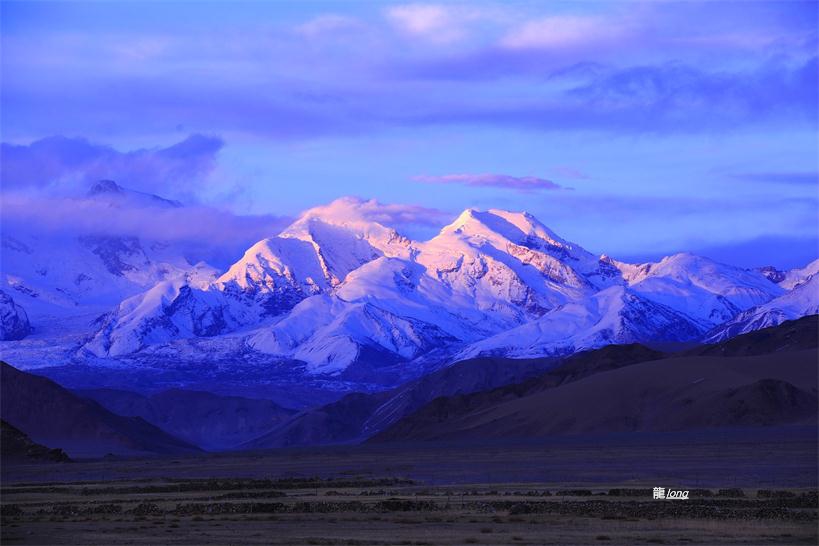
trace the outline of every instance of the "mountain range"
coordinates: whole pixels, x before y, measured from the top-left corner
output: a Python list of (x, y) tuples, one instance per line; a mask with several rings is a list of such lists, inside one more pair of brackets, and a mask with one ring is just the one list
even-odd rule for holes
[[(345, 198), (308, 210), (278, 235), (257, 242), (223, 272), (202, 263), (191, 264), (171, 243), (89, 233), (54, 247), (10, 233), (3, 233), (3, 291), (0, 295), (3, 340), (3, 357), (23, 368), (95, 366), (106, 373), (116, 369), (218, 370), (305, 381), (339, 392), (391, 389), (458, 361), (486, 357), (536, 358), (559, 357), (612, 344), (638, 343), (657, 348), (681, 347), (706, 341), (712, 342), (819, 312), (818, 259), (802, 269), (782, 271), (769, 267), (749, 271), (688, 253), (671, 255), (655, 263), (630, 264), (604, 255), (598, 256), (562, 238), (527, 212), (467, 209), (429, 241), (414, 241), (367, 215), (369, 200)], [(104, 200), (115, 214), (119, 207), (180, 208), (182, 203), (128, 190), (109, 180), (96, 184), (83, 199)]]
[(668, 354), (637, 344), (607, 346), (562, 357), (527, 359), (483, 357), (458, 362), (389, 390), (349, 393), (337, 401), (293, 411), (270, 402), (175, 389), (148, 396), (124, 390), (102, 389), (70, 391), (45, 378), (0, 364), (4, 443), (0, 447), (4, 461), (42, 459), (65, 460), (60, 448), (76, 459), (112, 454), (130, 456), (158, 456), (194, 454), (199, 451), (256, 450), (288, 447), (389, 442), (538, 440), (562, 435), (681, 431), (743, 427), (797, 427), (816, 426), (818, 314), (712, 343)]

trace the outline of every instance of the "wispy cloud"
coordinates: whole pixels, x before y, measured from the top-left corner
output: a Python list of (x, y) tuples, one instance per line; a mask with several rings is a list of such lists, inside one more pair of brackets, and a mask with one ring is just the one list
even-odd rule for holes
[(328, 34), (353, 31), (362, 27), (362, 22), (358, 19), (348, 16), (328, 13), (317, 16), (299, 25), (295, 29), (297, 33), (310, 38)]
[(389, 7), (385, 12), (387, 17), (402, 30), (411, 34), (420, 35), (432, 35), (436, 33), (451, 32), (451, 28), (453, 16), (448, 8), (440, 5), (422, 4), (413, 4)]
[(365, 221), (377, 222), (383, 225), (395, 228), (410, 226), (437, 227), (443, 224), (451, 215), (439, 209), (413, 204), (383, 203), (373, 199), (365, 199), (354, 196), (346, 196), (337, 199), (330, 203), (310, 209), (305, 214), (315, 215)]
[(217, 154), (224, 147), (221, 138), (201, 135), (192, 135), (171, 146), (121, 152), (109, 146), (93, 143), (86, 139), (57, 136), (44, 138), (25, 145), (2, 143), (1, 151), (0, 178), (5, 189), (36, 188), (85, 187), (91, 182), (102, 179), (112, 179), (131, 188), (154, 193), (173, 193), (175, 197), (189, 196), (202, 183), (202, 179), (215, 167)]
[(388, 226), (397, 226), (415, 225), (432, 227), (439, 226), (451, 216), (447, 213), (435, 208), (412, 204), (386, 204), (373, 200), (368, 200), (361, 206), (366, 218)]
[[(641, 5), (633, 10), (601, 6), (586, 9), (480, 3), (398, 4), (321, 14), (307, 7), (302, 18), (266, 25), (253, 19), (254, 10), (275, 12), (275, 4), (257, 3), (244, 14), (245, 26), (227, 26), (216, 42), (208, 25), (192, 24), (172, 33), (163, 26), (145, 28), (112, 24), (103, 31), (92, 25), (87, 32), (59, 32), (45, 25), (35, 25), (36, 32), (12, 32), (4, 36), (2, 108), (4, 136), (17, 139), (66, 131), (87, 135), (169, 135), (180, 125), (194, 130), (284, 140), (358, 135), (416, 125), (477, 124), (489, 129), (515, 127), (568, 130), (597, 130), (620, 134), (654, 129), (667, 133), (713, 129), (726, 130), (771, 122), (806, 125), (816, 118), (815, 78), (811, 79), (809, 57), (816, 55), (815, 4), (779, 3), (775, 6), (691, 2), (660, 7)], [(800, 12), (773, 18), (766, 10)], [(728, 33), (732, 40), (709, 40)]]
[(586, 173), (574, 167), (564, 165), (560, 165), (553, 168), (552, 170), (556, 173), (565, 178), (580, 180), (590, 178)]
[(407, 36), (424, 39), (434, 43), (450, 43), (466, 38), (470, 31), (470, 26), (477, 21), (490, 19), (491, 15), (497, 13), (496, 9), (491, 10), (486, 7), (470, 6), (466, 4), (439, 4), (416, 3), (391, 6), (384, 11), (388, 21), (399, 31)]
[(278, 234), (292, 219), (274, 215), (241, 215), (222, 208), (199, 205), (176, 207), (151, 207), (123, 204), (113, 205), (108, 200), (51, 196), (41, 193), (35, 194), (4, 191), (0, 196), (3, 214), (0, 226), (4, 235), (14, 237), (33, 235), (54, 240), (64, 240), (84, 235), (133, 236), (150, 241), (160, 241), (173, 244), (193, 261), (204, 260), (214, 265), (225, 266), (237, 258), (249, 246), (258, 240)]
[(525, 176), (521, 177), (501, 174), (452, 174), (435, 176), (425, 175), (414, 176), (412, 179), (418, 182), (437, 184), (456, 184), (475, 187), (494, 187), (514, 190), (521, 192), (530, 192), (534, 191), (568, 189), (548, 179), (531, 176)]
[(815, 172), (765, 172), (761, 173), (744, 173), (732, 175), (731, 178), (747, 181), (765, 183), (784, 184), (803, 185), (814, 186), (819, 184), (819, 173)]
[(627, 20), (614, 20), (601, 17), (570, 15), (559, 15), (546, 17), (528, 21), (517, 27), (510, 30), (500, 41), (501, 46), (512, 49), (549, 49), (598, 45), (605, 42), (611, 42), (633, 33)]
[(795, 63), (775, 61), (748, 70), (726, 71), (709, 71), (676, 62), (601, 70), (568, 89), (544, 92), (539, 96), (522, 98), (515, 101), (472, 99), (468, 96), (431, 108), (426, 112), (407, 119), (408, 124), (489, 124), (545, 130), (591, 129), (620, 133), (641, 133), (674, 134), (696, 132), (731, 131), (746, 127), (785, 126), (811, 128), (817, 125), (817, 57)]

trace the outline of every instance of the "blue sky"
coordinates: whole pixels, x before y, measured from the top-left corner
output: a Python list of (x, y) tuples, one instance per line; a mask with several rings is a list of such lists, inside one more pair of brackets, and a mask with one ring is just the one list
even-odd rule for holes
[(630, 259), (646, 259), (681, 250), (693, 250), (742, 265), (797, 266), (817, 256), (817, 2), (499, 2), (439, 3), (345, 2), (2, 2), (2, 87), (3, 193), (36, 196), (69, 193), (95, 176), (110, 176), (130, 186), (240, 215), (289, 217), (306, 208), (349, 194), (429, 212), (405, 230), (421, 238), (466, 207), (528, 210), (560, 234), (594, 251)]

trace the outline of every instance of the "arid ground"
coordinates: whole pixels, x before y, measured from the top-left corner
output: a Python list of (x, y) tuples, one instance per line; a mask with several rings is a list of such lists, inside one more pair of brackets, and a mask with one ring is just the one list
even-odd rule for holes
[[(677, 544), (815, 544), (817, 540), (816, 432), (803, 429), (786, 429), (563, 439), (549, 443), (466, 445), (429, 444), (334, 447), (170, 459), (110, 460), (3, 467), (2, 510), (2, 544)], [(654, 500), (652, 492), (655, 487), (690, 490), (689, 500)]]

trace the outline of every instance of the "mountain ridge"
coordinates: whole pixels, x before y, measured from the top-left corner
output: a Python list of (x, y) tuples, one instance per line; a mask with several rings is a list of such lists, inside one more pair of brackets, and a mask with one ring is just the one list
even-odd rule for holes
[[(484, 355), (526, 357), (561, 356), (614, 343), (641, 343), (654, 346), (684, 345), (701, 341), (732, 321), (746, 320), (746, 326), (727, 329), (728, 336), (806, 312), (814, 307), (790, 305), (812, 301), (811, 282), (816, 263), (788, 272), (745, 270), (688, 253), (673, 254), (653, 263), (631, 264), (603, 255), (597, 256), (559, 236), (529, 213), (468, 208), (425, 242), (408, 239), (373, 211), (377, 202), (348, 197), (308, 210), (277, 235), (256, 242), (225, 271), (217, 272), (205, 264), (189, 265), (117, 303), (89, 326), (79, 325), (72, 343), (49, 344), (48, 358), (107, 366), (157, 365), (160, 361), (172, 366), (201, 365), (205, 347), (219, 361), (280, 362), (276, 372), (341, 383), (351, 381), (389, 387), (466, 358)], [(25, 362), (46, 355), (33, 344), (17, 346)], [(124, 189), (105, 183), (98, 193), (119, 195)], [(767, 312), (768, 319), (748, 320), (754, 310)], [(175, 207), (174, 202), (163, 200), (157, 206), (151, 196), (149, 206)], [(113, 260), (108, 265), (131, 267)], [(776, 280), (796, 287), (788, 290)]]
[[(504, 386), (488, 391), (439, 397), (372, 437), (371, 442), (396, 442), (507, 438), (530, 438), (572, 434), (679, 430), (743, 426), (773, 426), (816, 423), (816, 384), (817, 330), (819, 316), (814, 315), (742, 335), (727, 341), (672, 355), (648, 354), (644, 362), (631, 362), (624, 366), (599, 364), (591, 372), (574, 373), (569, 364), (523, 383)], [(619, 347), (611, 346), (596, 352)]]
[(35, 442), (53, 448), (60, 448), (73, 457), (99, 457), (108, 454), (143, 455), (196, 453), (202, 451), (195, 446), (180, 440), (139, 418), (124, 417), (110, 412), (94, 401), (81, 398), (51, 380), (19, 370), (0, 360), (1, 389), (0, 404), (0, 415), (2, 419), (23, 432)]

